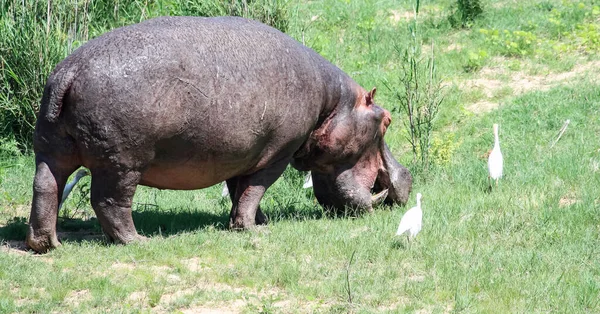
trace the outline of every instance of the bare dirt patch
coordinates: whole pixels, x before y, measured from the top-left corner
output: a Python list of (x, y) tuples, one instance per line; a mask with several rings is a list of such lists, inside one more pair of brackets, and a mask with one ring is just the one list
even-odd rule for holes
[(124, 270), (128, 271), (133, 270), (135, 269), (136, 265), (129, 263), (116, 262), (111, 265), (111, 268), (118, 270)]
[[(600, 61), (594, 61), (577, 64), (571, 71), (559, 73), (551, 73), (543, 75), (531, 75), (521, 71), (515, 72), (507, 72), (506, 60), (500, 60), (498, 65), (484, 68), (479, 72), (481, 77), (468, 80), (458, 84), (460, 88), (467, 91), (475, 89), (480, 90), (487, 98), (465, 106), (466, 109), (476, 114), (486, 113), (495, 109), (499, 106), (499, 100), (493, 99), (504, 89), (510, 89), (512, 96), (517, 96), (532, 91), (545, 91), (562, 84), (567, 84), (589, 74), (596, 69), (600, 67)], [(591, 77), (596, 83), (599, 78)], [(499, 79), (506, 76), (505, 80)]]
[(170, 274), (166, 276), (166, 279), (169, 284), (176, 284), (181, 282), (182, 281), (181, 277), (175, 274)]
[(137, 303), (143, 303), (147, 301), (148, 300), (148, 296), (146, 292), (142, 291), (135, 291), (129, 295), (127, 299), (132, 302)]
[(1, 242), (0, 248), (0, 252), (10, 254), (21, 256), (30, 256), (36, 259), (50, 264), (54, 263), (54, 259), (43, 254), (36, 254), (32, 251), (27, 248), (25, 241), (13, 240), (5, 240)]
[(567, 193), (567, 194), (562, 196), (559, 200), (558, 204), (560, 208), (569, 207), (575, 204), (579, 201), (576, 196), (572, 193)]
[(203, 265), (202, 264), (201, 259), (197, 257), (181, 260), (181, 262), (186, 268), (192, 272), (199, 272), (203, 270), (210, 268)]
[(66, 295), (64, 299), (64, 303), (75, 307), (79, 305), (79, 304), (88, 300), (91, 300), (92, 296), (89, 290), (85, 289), (87, 290), (78, 290), (72, 291), (68, 294)]
[(389, 304), (379, 306), (378, 309), (381, 312), (401, 312), (400, 310), (410, 303), (409, 299), (405, 297), (399, 297), (398, 299), (393, 302)]
[(258, 290), (251, 288), (243, 287), (235, 287), (227, 284), (205, 281), (197, 283), (194, 287), (176, 290), (174, 293), (167, 293), (162, 295), (159, 303), (160, 308), (166, 308), (174, 303), (180, 298), (191, 295), (198, 291), (225, 292), (231, 292), (238, 296), (237, 300), (225, 301), (211, 301), (193, 305), (180, 309), (183, 313), (240, 313), (248, 306), (262, 308), (264, 300), (271, 300), (271, 305), (285, 313), (291, 309), (301, 309), (301, 312), (310, 312), (317, 308), (322, 308), (323, 304), (314, 302), (305, 302), (297, 300), (286, 295), (284, 291), (278, 288), (272, 287), (265, 289)]
[(182, 313), (189, 314), (219, 314), (217, 313), (230, 314), (241, 313), (243, 308), (247, 305), (243, 300), (235, 300), (237, 301), (230, 302), (226, 304), (221, 304), (217, 303), (208, 305), (193, 307), (181, 310)]
[(390, 20), (394, 25), (397, 24), (402, 21), (409, 21), (414, 19), (415, 15), (413, 11), (390, 10)]
[(426, 314), (433, 313), (433, 309), (432, 306), (428, 306), (424, 308), (419, 310), (415, 311), (416, 314)]
[[(403, 9), (389, 10), (387, 13), (391, 24), (396, 25), (401, 22), (407, 22), (415, 20), (415, 13), (413, 8), (407, 10)], [(434, 16), (440, 12), (441, 8), (435, 5), (429, 5), (425, 6), (420, 6), (419, 12), (418, 19), (421, 20), (428, 17)]]
[(172, 293), (167, 293), (162, 295), (159, 302), (161, 304), (167, 305), (174, 302), (176, 300), (187, 295), (190, 295), (194, 293), (195, 289), (189, 288), (186, 289), (178, 290)]
[(421, 275), (410, 275), (408, 278), (409, 281), (418, 282), (423, 282), (425, 280), (425, 276)]
[(161, 274), (169, 272), (173, 270), (174, 269), (170, 267), (165, 265), (160, 265), (162, 266), (152, 266), (151, 269), (154, 273), (159, 273)]
[(463, 47), (461, 45), (454, 43), (453, 43), (449, 45), (445, 48), (445, 51), (458, 51), (462, 50)]
[[(172, 307), (183, 298), (191, 298), (191, 305), (177, 309), (184, 313), (238, 313), (246, 311), (248, 306), (255, 308), (260, 308), (264, 305), (264, 301), (268, 300), (272, 306), (284, 312), (293, 309), (302, 309), (301, 312), (311, 312), (318, 308), (322, 308), (323, 303), (300, 301), (287, 295), (284, 290), (274, 287), (259, 289), (244, 286), (238, 287), (223, 283), (211, 281), (210, 279), (201, 279), (195, 282), (193, 287), (182, 285), (183, 280), (177, 275), (168, 273), (174, 270), (168, 266), (151, 266), (132, 263), (117, 262), (111, 265), (112, 270), (129, 271), (140, 268), (150, 270), (158, 276), (163, 276), (172, 288), (161, 295), (157, 306), (152, 308), (154, 312), (169, 312)], [(194, 304), (194, 294), (203, 291), (214, 293), (226, 292), (230, 301), (206, 301)], [(146, 305), (149, 299), (148, 291), (135, 291), (126, 299), (133, 304)], [(210, 268), (202, 266), (202, 259), (195, 257), (181, 261), (192, 273)], [(360, 228), (356, 231), (362, 232), (367, 231)], [(231, 299), (231, 293), (235, 296), (239, 296)]]
[(479, 114), (489, 112), (499, 107), (499, 103), (498, 102), (494, 102), (487, 100), (483, 100), (467, 105), (466, 108), (467, 110), (476, 114)]
[(2, 245), (0, 247), (0, 252), (4, 252), (5, 253), (18, 255), (22, 256), (30, 254), (26, 245), (25, 241), (13, 240), (4, 240), (6, 241), (2, 241)]

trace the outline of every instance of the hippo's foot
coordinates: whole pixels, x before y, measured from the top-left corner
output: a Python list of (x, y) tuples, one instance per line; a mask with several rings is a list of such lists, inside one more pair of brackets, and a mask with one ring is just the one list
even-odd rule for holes
[(237, 217), (234, 219), (230, 219), (229, 228), (233, 230), (247, 230), (252, 228), (256, 226), (266, 225), (268, 222), (268, 217), (258, 209), (256, 215), (254, 219), (247, 219), (247, 217)]
[(247, 230), (255, 226), (256, 224), (255, 219), (243, 219), (237, 218), (235, 219), (230, 219), (229, 225), (229, 229), (239, 231)]
[[(235, 230), (244, 230), (249, 229), (257, 225), (262, 225), (266, 224), (268, 219), (260, 209), (260, 201), (266, 190), (283, 172), (289, 163), (288, 159), (283, 159), (271, 165), (270, 167), (264, 168), (252, 174), (237, 178), (235, 182), (237, 183), (235, 188), (236, 190), (235, 197), (232, 198), (232, 209), (230, 215), (229, 228)], [(234, 180), (228, 180), (228, 186)]]
[(116, 244), (126, 244), (136, 242), (144, 242), (149, 240), (150, 239), (146, 237), (138, 234), (134, 231), (135, 232), (125, 233), (127, 234), (120, 233), (116, 236), (111, 236), (111, 234), (115, 234), (115, 232), (110, 233), (104, 232), (104, 234), (107, 243)]
[(61, 244), (58, 240), (56, 233), (48, 230), (39, 230), (35, 231), (30, 227), (27, 237), (26, 242), (27, 246), (33, 250), (38, 253), (45, 253), (52, 249), (59, 247)]
[(268, 222), (268, 217), (263, 213), (259, 207), (254, 215), (254, 218), (251, 218), (252, 216), (251, 212), (245, 215), (237, 215), (233, 217), (230, 217), (229, 228), (233, 230), (246, 230), (258, 226), (266, 225)]

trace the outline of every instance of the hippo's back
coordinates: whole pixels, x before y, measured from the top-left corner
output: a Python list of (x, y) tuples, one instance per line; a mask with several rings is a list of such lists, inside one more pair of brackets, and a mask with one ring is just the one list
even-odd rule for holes
[[(77, 143), (84, 164), (121, 160), (121, 155), (130, 154), (123, 158), (148, 169), (145, 182), (149, 185), (170, 188), (198, 188), (213, 184), (220, 180), (256, 170), (277, 159), (290, 158), (306, 139), (324, 111), (324, 106), (333, 103), (343, 82), (349, 79), (345, 74), (314, 52), (278, 30), (257, 22), (241, 18), (162, 17), (117, 29), (89, 41), (64, 60), (49, 78), (48, 85), (59, 84), (61, 78), (74, 77), (61, 112), (66, 131)], [(202, 182), (187, 182), (162, 185), (155, 183), (153, 178), (186, 175), (208, 178)], [(190, 174), (190, 168), (198, 171)]]

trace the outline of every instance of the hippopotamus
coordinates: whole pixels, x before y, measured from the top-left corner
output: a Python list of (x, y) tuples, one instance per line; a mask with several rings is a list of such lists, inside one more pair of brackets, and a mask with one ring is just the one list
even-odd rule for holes
[(39, 253), (60, 246), (56, 233), (57, 211), (66, 181), (71, 174), (82, 165), (91, 171), (91, 204), (108, 241), (126, 243), (145, 238), (137, 234), (132, 217), (132, 199), (138, 185), (177, 190), (201, 189), (226, 181), (232, 202), (229, 225), (233, 229), (248, 229), (267, 220), (258, 206), (265, 192), (290, 164), (300, 171), (311, 171), (315, 196), (321, 205), (334, 209), (353, 208), (362, 212), (372, 211), (374, 202), (381, 201), (390, 204), (406, 204), (413, 182), (409, 171), (395, 160), (383, 138), (391, 122), (390, 112), (374, 104), (375, 90), (365, 90), (345, 73), (314, 51), (278, 30), (258, 22), (238, 17), (160, 17), (113, 30), (87, 42), (59, 63), (49, 76), (44, 91), (34, 133), (34, 147), (36, 168), (33, 184), (33, 198), (27, 237), (28, 246)]

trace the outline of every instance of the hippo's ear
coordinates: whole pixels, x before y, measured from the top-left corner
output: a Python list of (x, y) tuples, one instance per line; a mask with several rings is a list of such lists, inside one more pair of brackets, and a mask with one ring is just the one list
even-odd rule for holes
[(366, 105), (368, 106), (373, 104), (374, 103), (373, 101), (376, 91), (376, 87), (373, 87), (373, 88), (370, 92), (365, 95)]

